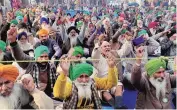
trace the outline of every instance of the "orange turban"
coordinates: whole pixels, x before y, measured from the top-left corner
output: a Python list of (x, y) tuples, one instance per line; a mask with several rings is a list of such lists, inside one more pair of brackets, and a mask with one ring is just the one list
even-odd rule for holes
[(15, 82), (16, 78), (18, 77), (19, 73), (18, 69), (14, 66), (12, 65), (1, 65), (0, 68), (0, 78), (4, 78), (11, 81)]
[(42, 29), (38, 31), (38, 35), (40, 36), (47, 35), (49, 34), (48, 30), (44, 29)]

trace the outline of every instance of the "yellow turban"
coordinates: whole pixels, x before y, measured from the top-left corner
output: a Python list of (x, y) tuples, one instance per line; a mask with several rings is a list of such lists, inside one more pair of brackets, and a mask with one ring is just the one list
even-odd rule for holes
[(44, 29), (42, 29), (38, 31), (39, 38), (41, 36), (45, 36), (49, 34), (48, 30)]

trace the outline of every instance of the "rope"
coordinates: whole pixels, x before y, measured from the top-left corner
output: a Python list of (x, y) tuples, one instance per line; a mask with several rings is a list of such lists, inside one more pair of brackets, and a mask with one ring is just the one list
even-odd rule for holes
[[(43, 62), (48, 62), (52, 61), (56, 62), (67, 61), (71, 62), (82, 61), (100, 61), (100, 59), (79, 59), (75, 60), (71, 59), (62, 60), (64, 59), (61, 59), (57, 60), (43, 60)], [(14, 61), (0, 61), (0, 63), (7, 63), (16, 62), (20, 63), (31, 62), (38, 62), (35, 60), (16, 60)], [(114, 60), (129, 60), (144, 59), (150, 59), (159, 58), (157, 57), (151, 57), (147, 58), (117, 58)], [(170, 60), (167, 62), (174, 62), (174, 57), (166, 57)]]

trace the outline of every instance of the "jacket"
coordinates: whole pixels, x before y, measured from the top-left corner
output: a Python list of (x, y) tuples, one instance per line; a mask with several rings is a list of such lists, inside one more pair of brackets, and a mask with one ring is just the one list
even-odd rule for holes
[[(143, 60), (143, 64), (145, 64), (147, 61), (147, 59), (149, 55), (153, 55), (156, 49), (158, 49), (160, 45), (159, 44), (158, 42), (151, 37), (149, 37), (147, 41), (147, 44), (149, 45), (144, 46), (144, 51), (145, 49), (144, 56), (142, 56), (146, 59)], [(122, 57), (120, 58), (135, 58), (135, 52), (134, 52), (132, 43), (129, 41), (125, 41), (125, 42), (122, 46), (120, 50), (117, 50), (118, 54)], [(129, 59), (131, 60), (124, 60), (123, 64), (125, 67), (125, 72), (131, 73), (131, 68), (132, 68), (135, 61), (134, 59)], [(144, 67), (142, 66), (143, 67), (142, 69), (144, 72)]]
[[(29, 56), (24, 53), (23, 52), (19, 46), (17, 42), (12, 43), (10, 44), (11, 46), (12, 53), (14, 57), (17, 61), (34, 61), (34, 58)], [(24, 74), (31, 74), (34, 78), (33, 74), (34, 75), (35, 68), (34, 70), (35, 65), (36, 65), (38, 66), (36, 62), (18, 62), (18, 64), (22, 69), (26, 70), (26, 73)], [(54, 72), (56, 72), (56, 69), (54, 65), (49, 63), (51, 65), (49, 66), (48, 67), (47, 71), (52, 70), (53, 72), (48, 75), (50, 75)], [(50, 97), (52, 93), (49, 93), (51, 94), (48, 94)], [(54, 88), (50, 88), (52, 92), (52, 90)], [(54, 75), (56, 75), (55, 73)], [(49, 80), (48, 82), (50, 82)]]
[(156, 97), (156, 91), (155, 87), (151, 84), (146, 74), (141, 72), (141, 67), (136, 64), (133, 66), (131, 78), (131, 82), (134, 86), (139, 91), (138, 94), (137, 98), (136, 107), (138, 109), (172, 109), (171, 104), (172, 92), (172, 88), (176, 88), (176, 76), (168, 74), (168, 73), (165, 74), (166, 82), (167, 82), (166, 89), (166, 93), (165, 97), (167, 98), (167, 102), (164, 102), (162, 97), (159, 98), (159, 101)]
[[(63, 41), (63, 45), (62, 50), (63, 54), (67, 54), (72, 46), (71, 47), (70, 40), (70, 39), (67, 33), (65, 32), (67, 32), (65, 27), (62, 25), (61, 28), (61, 36)], [(85, 32), (87, 26), (88, 25), (84, 23), (78, 36), (77, 37), (77, 42), (76, 46), (80, 45), (81, 47), (83, 44)]]
[(55, 55), (58, 59), (60, 57), (62, 53), (61, 49), (58, 44), (57, 44), (55, 40), (49, 38), (46, 43), (41, 43), (43, 42), (36, 43), (35, 48), (36, 48), (41, 45), (44, 45), (48, 47), (49, 51), (49, 58), (51, 58)]
[(166, 56), (176, 56), (176, 40), (174, 41), (169, 40), (166, 36), (159, 38), (158, 40), (161, 46), (161, 55)]
[(6, 23), (2, 28), (0, 32), (0, 39), (4, 41), (5, 43), (7, 39), (7, 31), (8, 31), (10, 27), (10, 23)]

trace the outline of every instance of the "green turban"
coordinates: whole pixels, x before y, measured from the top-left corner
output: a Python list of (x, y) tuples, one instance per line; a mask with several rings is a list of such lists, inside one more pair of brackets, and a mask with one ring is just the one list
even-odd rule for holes
[(172, 11), (172, 12), (176, 13), (176, 9), (175, 7)]
[(38, 47), (34, 50), (35, 58), (35, 60), (38, 60), (36, 59), (42, 55), (42, 54), (47, 53), (48, 55), (49, 52), (48, 47), (47, 47), (43, 45), (42, 45)]
[(88, 15), (90, 15), (90, 12), (88, 11), (84, 11), (83, 14)]
[(113, 12), (119, 13), (121, 11), (117, 9), (118, 10), (116, 10)]
[(147, 31), (145, 30), (140, 30), (142, 31), (138, 32), (138, 37), (143, 36), (141, 35), (147, 34)]
[(137, 20), (141, 20), (141, 15), (138, 15), (137, 18)]
[(76, 80), (80, 75), (85, 74), (89, 76), (91, 76), (93, 72), (93, 67), (89, 64), (85, 63), (82, 63), (78, 64), (74, 66), (73, 67), (73, 72), (70, 78), (72, 81)]
[(21, 11), (17, 11), (15, 14), (15, 16), (23, 16), (23, 13)]
[(77, 27), (76, 25), (77, 29), (80, 29), (82, 27), (83, 23), (84, 22), (81, 21), (77, 22)]
[(163, 12), (160, 11), (156, 14), (157, 18), (158, 16), (162, 16)]
[(160, 58), (153, 59), (148, 61), (146, 65), (145, 64), (145, 68), (146, 70), (148, 75), (151, 76), (156, 72), (162, 67), (162, 68), (166, 69), (166, 60), (168, 60), (164, 57), (160, 57)]
[(80, 46), (76, 46), (75, 48), (74, 46), (74, 51), (72, 55), (75, 56), (77, 56), (79, 54), (83, 56), (84, 55), (84, 51), (82, 47)]
[(128, 30), (124, 29), (121, 31), (121, 34), (125, 34), (127, 31)]
[(0, 40), (0, 50), (5, 51), (6, 47), (6, 43), (4, 41)]
[(15, 19), (13, 20), (11, 20), (10, 24), (14, 24), (17, 25), (18, 23), (19, 22)]

